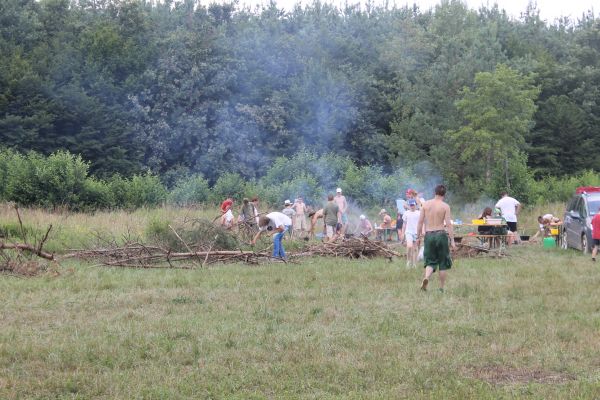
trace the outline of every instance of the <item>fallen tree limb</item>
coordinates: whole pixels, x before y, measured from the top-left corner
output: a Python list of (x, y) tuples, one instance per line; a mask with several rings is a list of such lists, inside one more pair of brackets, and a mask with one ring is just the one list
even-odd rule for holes
[(26, 251), (36, 255), (40, 257), (52, 261), (56, 260), (55, 254), (46, 252), (41, 249), (41, 246), (35, 247), (31, 245), (24, 243), (10, 243), (0, 242), (0, 250), (8, 250), (12, 249), (15, 250)]

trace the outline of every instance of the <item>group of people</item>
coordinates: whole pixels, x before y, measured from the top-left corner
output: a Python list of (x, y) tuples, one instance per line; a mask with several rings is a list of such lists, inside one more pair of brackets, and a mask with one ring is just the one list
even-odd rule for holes
[[(446, 278), (446, 271), (451, 268), (450, 246), (455, 247), (449, 206), (443, 201), (447, 190), (443, 184), (435, 187), (435, 198), (427, 201), (417, 195), (417, 191), (409, 190), (401, 212), (396, 221), (396, 229), (400, 225), (399, 238), (406, 240), (407, 250), (407, 265), (416, 266), (419, 245), (422, 241), (424, 245), (425, 272), (421, 285), (421, 290), (426, 290), (432, 274), (439, 268), (440, 282), (440, 290), (443, 290)], [(311, 221), (310, 230), (313, 234), (318, 220), (322, 218), (326, 240), (335, 240), (344, 235), (348, 224), (348, 203), (341, 188), (337, 188), (335, 195), (329, 194), (324, 208), (314, 211), (310, 210), (300, 197), (293, 203), (286, 199), (283, 210), (262, 214), (258, 211), (258, 198), (243, 200), (237, 223), (243, 222), (256, 227), (256, 232), (251, 243), (255, 244), (261, 235), (273, 236), (273, 257), (285, 259), (286, 255), (283, 243), (285, 233), (292, 230), (306, 231), (305, 215), (309, 216)], [(228, 198), (221, 205), (221, 224), (227, 228), (234, 227), (233, 200)], [(359, 232), (368, 237), (373, 233), (373, 226), (365, 215), (360, 215)], [(391, 224), (391, 218), (386, 210), (382, 210), (383, 224)]]

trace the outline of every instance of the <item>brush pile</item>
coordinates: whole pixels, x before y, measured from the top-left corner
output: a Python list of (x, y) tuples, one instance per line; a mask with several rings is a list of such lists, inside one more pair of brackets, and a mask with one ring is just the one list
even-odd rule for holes
[(294, 257), (307, 256), (323, 256), (355, 259), (380, 257), (390, 259), (395, 256), (400, 257), (404, 256), (388, 248), (385, 242), (369, 240), (367, 237), (353, 237), (339, 241), (314, 244), (306, 246), (302, 252), (293, 254)]
[(64, 258), (76, 258), (96, 262), (100, 265), (107, 266), (138, 268), (158, 268), (191, 269), (217, 263), (224, 263), (243, 262), (249, 264), (258, 264), (262, 260), (272, 259), (269, 253), (237, 250), (216, 250), (196, 248), (190, 248), (186, 251), (175, 251), (171, 249), (131, 242), (118, 246), (85, 250), (77, 250)]
[(458, 258), (487, 257), (496, 257), (498, 258), (506, 256), (505, 247), (503, 246), (494, 247), (490, 248), (489, 245), (472, 242), (465, 243), (458, 243), (456, 250), (452, 251), (452, 258)]
[[(49, 225), (44, 235), (40, 237), (34, 234), (30, 236), (22, 221), (18, 206), (14, 206), (19, 224), (18, 238), (6, 237), (0, 240), (0, 272), (24, 277), (35, 276), (48, 270), (48, 261), (56, 261), (55, 255), (44, 250), (43, 247), (47, 240), (53, 225)], [(43, 262), (38, 261), (40, 258), (47, 261)], [(23, 242), (16, 242), (15, 239), (21, 240)]]

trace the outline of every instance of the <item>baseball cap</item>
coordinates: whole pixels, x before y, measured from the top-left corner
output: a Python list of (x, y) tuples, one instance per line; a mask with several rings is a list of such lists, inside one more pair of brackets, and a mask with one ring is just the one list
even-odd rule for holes
[(362, 220), (365, 220), (366, 218), (366, 216), (364, 215), (360, 215), (360, 217), (358, 217)]
[(381, 215), (385, 213), (387, 213), (386, 209), (381, 209), (381, 212), (380, 210), (379, 215)]
[(287, 205), (291, 205), (292, 204), (290, 200), (288, 199), (284, 201), (284, 204)]
[(342, 189), (338, 187), (336, 190), (336, 193), (341, 193), (342, 191)]

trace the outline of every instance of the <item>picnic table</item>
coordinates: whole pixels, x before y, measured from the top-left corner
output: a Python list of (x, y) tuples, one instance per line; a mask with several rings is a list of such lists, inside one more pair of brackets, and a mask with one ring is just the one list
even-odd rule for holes
[(376, 237), (379, 238), (381, 237), (383, 241), (391, 240), (391, 236), (395, 231), (396, 233), (396, 226), (395, 221), (392, 221), (392, 222), (391, 226), (386, 227), (378, 226), (374, 227), (374, 231), (376, 232)]
[[(459, 233), (462, 238), (469, 237), (475, 238), (482, 244), (488, 243), (490, 248), (505, 247), (507, 243), (508, 232), (507, 231), (508, 225), (504, 222), (502, 223), (485, 223), (481, 224), (467, 223), (455, 224), (453, 225), (457, 233)], [(489, 228), (484, 232), (480, 232), (479, 229), (475, 232), (464, 232), (463, 227), (469, 229), (474, 227), (481, 228), (479, 227)]]

